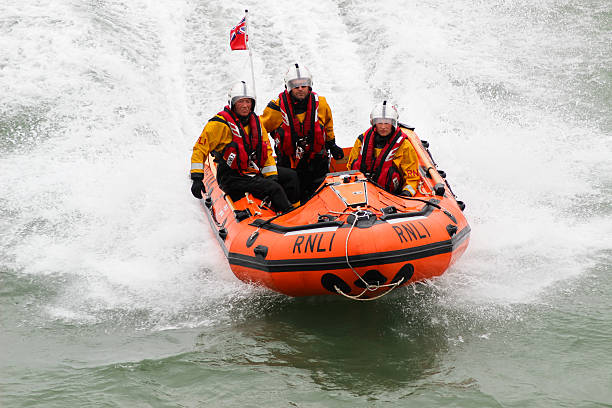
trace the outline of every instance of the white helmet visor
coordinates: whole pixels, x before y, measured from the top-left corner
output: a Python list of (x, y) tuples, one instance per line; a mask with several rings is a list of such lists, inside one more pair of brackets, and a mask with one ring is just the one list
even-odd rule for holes
[(373, 118), (372, 121), (372, 125), (381, 124), (389, 124), (395, 126), (397, 121), (392, 118)]
[(290, 80), (289, 80), (287, 84), (288, 90), (305, 86), (312, 87), (312, 82), (311, 78), (298, 78)]
[(231, 107), (232, 107), (238, 102), (242, 100), (246, 100), (251, 101), (251, 108), (253, 108), (254, 104), (254, 99), (250, 97), (233, 97), (232, 100)]

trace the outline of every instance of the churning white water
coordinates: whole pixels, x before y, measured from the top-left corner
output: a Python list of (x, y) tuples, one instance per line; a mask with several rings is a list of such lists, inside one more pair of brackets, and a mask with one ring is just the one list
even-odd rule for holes
[[(0, 114), (0, 226), (0, 263), (11, 273), (60, 280), (56, 295), (44, 310), (52, 317), (83, 323), (112, 317), (107, 311), (145, 312), (155, 324), (203, 324), (208, 310), (229, 307), (239, 300), (266, 293), (241, 283), (232, 276), (197, 201), (190, 194), (187, 175), (192, 146), (206, 121), (225, 105), (227, 88), (237, 79), (250, 79), (247, 51), (229, 51), (228, 30), (242, 18), (244, 6), (220, 1), (5, 1), (0, 8)], [(295, 8), (292, 2), (260, 0), (248, 4), (259, 113), (282, 89), (284, 71), (297, 60), (313, 72), (315, 91), (327, 98), (332, 108), (338, 144), (348, 147), (367, 126), (370, 107), (384, 97), (398, 104), (401, 121), (415, 126), (418, 134), (431, 143), (431, 152), (460, 200), (465, 201), (472, 230), (470, 248), (457, 265), (435, 283), (452, 306), (535, 302), (550, 288), (584, 274), (596, 260), (595, 254), (610, 247), (612, 220), (610, 216), (610, 46), (606, 39), (590, 36), (583, 30), (605, 5), (553, 0), (486, 3), (463, 0), (452, 3), (428, 0), (417, 3), (321, 0)]]

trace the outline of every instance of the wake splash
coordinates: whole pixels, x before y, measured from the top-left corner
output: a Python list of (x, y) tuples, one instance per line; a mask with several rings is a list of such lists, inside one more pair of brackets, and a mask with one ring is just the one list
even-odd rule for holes
[[(86, 5), (52, 2), (33, 5), (14, 1), (3, 5), (2, 45), (7, 55), (0, 61), (2, 94), (0, 182), (5, 189), (1, 202), (1, 267), (24, 277), (65, 277), (66, 284), (45, 307), (51, 318), (80, 322), (110, 321), (122, 313), (135, 319), (144, 311), (144, 322), (157, 327), (204, 324), (222, 310), (242, 301), (259, 308), (258, 297), (269, 296), (273, 304), (281, 299), (238, 282), (230, 272), (197, 202), (189, 195), (187, 175), (191, 148), (205, 121), (223, 106), (228, 85), (246, 74), (245, 54), (228, 52), (227, 31), (241, 17), (242, 9), (214, 1), (196, 5), (186, 2), (97, 2)], [(576, 86), (586, 65), (596, 77), (601, 60), (561, 64), (569, 50), (564, 41), (582, 28), (573, 26), (567, 35), (560, 35), (552, 20), (543, 19), (545, 30), (514, 23), (540, 17), (493, 5), (476, 10), (464, 1), (447, 8), (428, 1), (408, 7), (395, 7), (393, 15), (364, 1), (345, 2), (323, 1), (305, 7), (298, 22), (268, 0), (257, 0), (251, 8), (259, 113), (282, 88), (282, 74), (292, 60), (299, 60), (313, 72), (315, 89), (331, 103), (339, 145), (348, 146), (366, 126), (371, 105), (385, 97), (400, 105), (400, 121), (416, 126), (417, 134), (431, 142), (434, 158), (447, 173), (457, 197), (466, 202), (472, 233), (470, 247), (460, 262), (435, 283), (453, 307), (474, 304), (504, 305), (537, 301), (548, 288), (585, 273), (604, 249), (611, 230), (609, 141), (599, 105), (588, 105), (585, 95), (580, 116), (567, 107), (577, 97)], [(572, 50), (581, 56), (596, 55), (599, 40), (595, 37), (587, 49)], [(534, 37), (546, 43), (552, 54), (540, 54), (528, 39)], [(552, 2), (541, 6), (563, 13)], [(489, 24), (503, 16), (504, 25)]]

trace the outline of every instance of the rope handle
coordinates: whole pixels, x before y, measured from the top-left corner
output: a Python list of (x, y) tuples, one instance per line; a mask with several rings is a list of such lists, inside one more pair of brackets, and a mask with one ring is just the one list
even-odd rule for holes
[[(345, 257), (347, 264), (349, 267), (357, 277), (365, 286), (364, 290), (359, 295), (352, 295), (345, 293), (335, 285), (334, 286), (336, 292), (350, 299), (354, 300), (367, 301), (379, 299), (392, 291), (404, 281), (404, 277), (393, 283), (378, 285), (380, 284), (371, 284), (363, 279), (350, 263), (348, 252), (348, 242), (351, 234), (359, 218), (360, 219), (367, 219), (373, 213), (369, 211), (360, 209), (348, 215), (354, 215), (354, 219), (345, 241)], [(361, 298), (367, 291), (374, 291), (388, 287), (389, 289), (377, 296), (369, 298)]]
[[(368, 286), (358, 295), (352, 295), (344, 293), (341, 289), (334, 285), (334, 289), (336, 290), (338, 294), (343, 295), (343, 296), (353, 300), (364, 301), (369, 301), (378, 299), (386, 295), (392, 291), (397, 287), (404, 281), (404, 276), (398, 281), (392, 284), (378, 285), (372, 285), (368, 284)], [(362, 298), (360, 297), (369, 290), (372, 291), (385, 287), (391, 287), (386, 291), (378, 296), (367, 298)], [(371, 289), (371, 287), (375, 287), (375, 289)]]

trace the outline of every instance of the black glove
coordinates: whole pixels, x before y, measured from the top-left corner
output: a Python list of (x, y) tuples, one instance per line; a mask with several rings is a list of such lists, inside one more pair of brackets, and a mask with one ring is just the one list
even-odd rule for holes
[(400, 194), (400, 196), (408, 197), (412, 197), (412, 194), (407, 190), (403, 190)]
[(192, 195), (196, 198), (201, 199), (203, 198), (202, 193), (206, 193), (205, 188), (203, 183), (203, 179), (199, 178), (194, 178), (193, 181), (191, 188)]
[(331, 140), (326, 142), (326, 146), (330, 151), (334, 159), (337, 160), (344, 158), (344, 151), (340, 147), (336, 145), (335, 140)]

